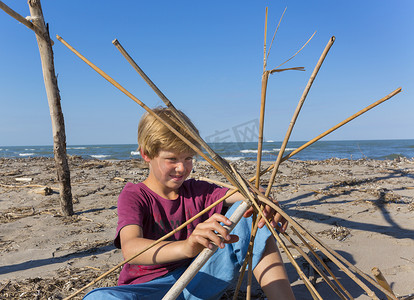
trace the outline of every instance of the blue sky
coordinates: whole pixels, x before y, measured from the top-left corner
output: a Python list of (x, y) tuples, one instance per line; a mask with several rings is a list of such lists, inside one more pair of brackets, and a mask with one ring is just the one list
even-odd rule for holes
[[(42, 1), (44, 14), (54, 43), (55, 64), (66, 127), (67, 144), (136, 144), (136, 126), (144, 110), (116, 89), (78, 58), (56, 39), (56, 33), (150, 107), (163, 104), (110, 42), (116, 38), (171, 101), (192, 119), (204, 137), (223, 131), (232, 132), (233, 128), (258, 119), (263, 56), (263, 39), (265, 8), (269, 7), (268, 24), (268, 46), (282, 12), (288, 7), (269, 56), (268, 69), (274, 68), (292, 55), (317, 31), (312, 41), (284, 67), (305, 67), (306, 72), (292, 71), (272, 75), (269, 80), (266, 109), (265, 139), (282, 140), (301, 94), (320, 55), (331, 36), (335, 36), (336, 40), (321, 69), (308, 96), (292, 134), (291, 140), (309, 140), (399, 87), (403, 87), (403, 92), (325, 138), (331, 140), (354, 139), (414, 139), (414, 60), (412, 56), (414, 44), (412, 13), (414, 9), (414, 0), (387, 1), (383, 0), (347, 1), (119, 1), (75, 1)], [(44, 87), (39, 54), (34, 33), (0, 10), (0, 146), (53, 144), (49, 110)], [(2, 1), (22, 15), (29, 15), (28, 1), (9, 1)]]

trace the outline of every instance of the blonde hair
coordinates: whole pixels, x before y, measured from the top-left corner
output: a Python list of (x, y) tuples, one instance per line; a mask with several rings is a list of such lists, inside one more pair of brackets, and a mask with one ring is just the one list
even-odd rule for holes
[[(188, 152), (195, 156), (195, 151), (177, 136), (154, 116), (147, 112), (142, 117), (138, 126), (138, 150), (141, 151), (151, 159), (157, 156), (160, 150), (170, 151), (180, 153), (184, 153)], [(181, 124), (169, 108), (158, 107), (153, 109), (153, 112), (166, 122), (185, 137), (193, 144), (199, 147), (198, 143), (187, 134), (179, 124)], [(183, 112), (178, 111), (182, 118), (184, 118), (193, 130), (198, 133), (197, 129), (188, 117)]]

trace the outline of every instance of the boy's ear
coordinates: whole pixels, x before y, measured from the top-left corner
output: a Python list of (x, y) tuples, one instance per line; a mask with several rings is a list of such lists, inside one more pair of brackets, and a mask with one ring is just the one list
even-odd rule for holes
[(140, 150), (139, 149), (142, 158), (147, 162), (150, 162), (151, 159), (147, 156), (149, 155), (146, 155), (142, 149), (141, 147)]

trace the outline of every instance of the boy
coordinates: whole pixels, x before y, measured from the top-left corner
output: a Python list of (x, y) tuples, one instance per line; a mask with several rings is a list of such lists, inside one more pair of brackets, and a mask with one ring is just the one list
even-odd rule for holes
[[(125, 259), (131, 257), (150, 244), (176, 228), (205, 208), (224, 196), (229, 190), (206, 182), (192, 179), (186, 180), (192, 170), (194, 151), (152, 115), (147, 113), (141, 118), (138, 129), (138, 138), (139, 150), (143, 159), (149, 164), (149, 175), (143, 182), (136, 184), (128, 183), (120, 194), (118, 201), (118, 222), (117, 233), (114, 244), (121, 249)], [(85, 299), (161, 299), (185, 270), (194, 258), (206, 247), (212, 248), (212, 242), (221, 247), (205, 265), (180, 295), (179, 299), (219, 299), (226, 289), (237, 277), (241, 265), (245, 256), (249, 242), (251, 223), (252, 208), (230, 234), (221, 224), (232, 225), (228, 218), (237, 205), (231, 205), (243, 199), (242, 194), (236, 193), (171, 237), (148, 250), (125, 265), (121, 271), (117, 287), (103, 288), (95, 290), (86, 295)], [(264, 227), (256, 236), (253, 258), (254, 274), (269, 299), (294, 299), (283, 263), (276, 244), (268, 229)], [(180, 128), (179, 123), (168, 108), (155, 108), (154, 112), (197, 146), (195, 141)], [(285, 230), (287, 223), (281, 216), (267, 209), (267, 215), (274, 214), (272, 225), (282, 223), (281, 230)], [(182, 116), (197, 131), (195, 127), (182, 112)], [(260, 229), (266, 223), (262, 219), (259, 224)], [(229, 206), (233, 207), (223, 216)], [(217, 234), (225, 238), (223, 242)]]

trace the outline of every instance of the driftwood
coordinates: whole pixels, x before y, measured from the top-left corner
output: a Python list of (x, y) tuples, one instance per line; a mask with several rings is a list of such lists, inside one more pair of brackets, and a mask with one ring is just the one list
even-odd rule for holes
[(35, 32), (41, 59), (43, 75), (48, 101), (52, 124), (52, 128), (54, 144), (54, 155), (57, 174), (57, 178), (60, 184), (60, 202), (62, 213), (67, 216), (73, 215), (73, 208), (70, 179), (70, 173), (66, 153), (66, 139), (64, 121), (60, 103), (60, 96), (55, 73), (52, 47), (53, 43), (50, 38), (49, 33), (46, 27), (41, 6), (40, 0), (29, 0), (28, 3), (33, 23), (27, 20), (16, 12), (0, 1), (0, 8), (8, 14)]
[(34, 25), (38, 27), (44, 34), (40, 36), (36, 34), (42, 65), (43, 75), (49, 106), (50, 113), (51, 117), (54, 147), (54, 155), (58, 181), (60, 184), (60, 204), (63, 215), (69, 216), (74, 214), (73, 208), (71, 187), (70, 172), (66, 152), (66, 138), (64, 120), (60, 102), (60, 97), (54, 65), (53, 52), (49, 34), (44, 21), (40, 0), (29, 0), (29, 6)]

